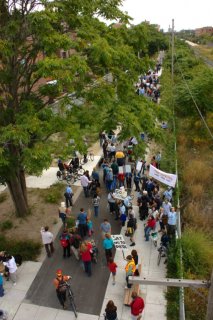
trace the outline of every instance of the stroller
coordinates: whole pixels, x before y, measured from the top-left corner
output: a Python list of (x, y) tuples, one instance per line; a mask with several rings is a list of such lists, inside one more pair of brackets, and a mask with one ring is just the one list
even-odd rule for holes
[(92, 253), (91, 251), (92, 261), (93, 263), (97, 264), (98, 253), (98, 249), (96, 243), (94, 242), (96, 241), (92, 239), (90, 242), (92, 245), (92, 250), (91, 248)]

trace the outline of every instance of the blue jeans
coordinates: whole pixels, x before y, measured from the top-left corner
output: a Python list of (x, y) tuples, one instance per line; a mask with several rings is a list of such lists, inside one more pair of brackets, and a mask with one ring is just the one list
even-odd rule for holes
[(88, 185), (87, 187), (83, 187), (84, 192), (85, 196), (85, 197), (89, 197), (89, 190)]
[(146, 226), (144, 230), (145, 234), (146, 241), (149, 241), (149, 237), (150, 231), (153, 229), (151, 227), (147, 226)]
[(94, 211), (95, 217), (98, 217), (99, 210), (99, 206), (94, 206)]
[(85, 271), (88, 275), (89, 276), (91, 276), (92, 272), (91, 271), (91, 261), (84, 261), (84, 265)]

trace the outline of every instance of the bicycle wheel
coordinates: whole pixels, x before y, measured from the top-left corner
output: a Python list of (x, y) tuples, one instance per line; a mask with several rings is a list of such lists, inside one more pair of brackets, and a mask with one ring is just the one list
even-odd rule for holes
[(69, 297), (71, 306), (75, 316), (77, 318), (78, 315), (77, 312), (76, 306), (74, 300), (74, 296), (72, 291), (70, 287), (69, 289)]
[(63, 173), (62, 175), (61, 171), (57, 171), (56, 175), (58, 180), (61, 181), (63, 180)]
[(75, 179), (73, 175), (70, 174), (66, 176), (66, 180), (68, 184), (73, 184), (75, 181)]
[(157, 265), (159, 266), (160, 265), (161, 257), (161, 249), (160, 249), (157, 260)]

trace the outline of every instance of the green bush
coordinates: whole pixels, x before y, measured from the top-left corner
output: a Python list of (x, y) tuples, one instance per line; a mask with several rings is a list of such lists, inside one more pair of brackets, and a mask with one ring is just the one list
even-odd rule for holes
[(1, 231), (8, 230), (9, 230), (13, 228), (13, 222), (10, 220), (6, 220), (0, 224), (0, 227)]
[(28, 239), (24, 240), (8, 240), (3, 236), (1, 234), (0, 239), (0, 251), (6, 251), (13, 255), (15, 255), (19, 254), (22, 256), (23, 260), (29, 260), (36, 261), (36, 259), (40, 253), (41, 251), (41, 244), (37, 242)]
[(67, 228), (69, 229), (75, 226), (75, 219), (76, 221), (75, 217), (71, 216), (72, 217), (68, 217), (67, 220)]
[(213, 262), (213, 257), (212, 242), (206, 234), (201, 231), (195, 230), (186, 230), (183, 235), (181, 241), (183, 253), (183, 259), (184, 269), (187, 274), (193, 274), (199, 277), (209, 277), (211, 273)]
[(64, 184), (58, 183), (54, 183), (50, 188), (43, 190), (42, 189), (41, 195), (46, 203), (56, 203), (56, 204), (60, 202), (62, 195), (62, 191), (63, 191), (65, 187)]

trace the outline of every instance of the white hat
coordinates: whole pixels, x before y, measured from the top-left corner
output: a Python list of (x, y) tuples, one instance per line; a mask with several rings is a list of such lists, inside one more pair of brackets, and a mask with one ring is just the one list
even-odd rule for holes
[(143, 192), (143, 194), (147, 195), (145, 194), (149, 193), (145, 190)]
[(65, 207), (65, 202), (61, 202), (61, 207)]

